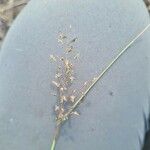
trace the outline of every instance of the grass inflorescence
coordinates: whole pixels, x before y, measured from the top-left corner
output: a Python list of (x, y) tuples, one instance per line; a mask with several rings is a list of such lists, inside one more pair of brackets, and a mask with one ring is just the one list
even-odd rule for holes
[(65, 34), (61, 33), (60, 34), (58, 40), (59, 43), (61, 43), (64, 51), (64, 56), (58, 56), (50, 55), (50, 59), (56, 63), (57, 67), (55, 76), (55, 80), (52, 81), (52, 83), (56, 88), (58, 93), (54, 95), (58, 97), (57, 100), (57, 104), (56, 104), (54, 109), (56, 116), (56, 126), (54, 136), (52, 142), (51, 149), (49, 150), (55, 150), (56, 145), (58, 136), (63, 123), (68, 120), (71, 115), (80, 115), (76, 110), (77, 106), (81, 103), (83, 99), (94, 86), (104, 75), (115, 63), (127, 50), (150, 26), (150, 24), (148, 24), (140, 33), (123, 48), (120, 51), (116, 57), (108, 64), (106, 68), (95, 77), (89, 81), (86, 81), (80, 89), (72, 89), (71, 87), (75, 80), (75, 73), (74, 62), (78, 55), (75, 51), (74, 46), (73, 46), (77, 39), (78, 38), (74, 38), (70, 40), (68, 38)]
[(61, 46), (63, 49), (63, 56), (58, 56), (50, 55), (50, 58), (52, 62), (56, 63), (56, 72), (53, 82), (52, 80), (53, 87), (54, 85), (58, 93), (53, 95), (57, 97), (57, 101), (55, 106), (54, 109), (56, 117), (56, 127), (54, 136), (53, 141), (51, 146), (51, 150), (54, 150), (61, 126), (64, 121), (68, 120), (68, 119), (70, 115), (74, 115), (79, 116), (80, 114), (72, 108), (74, 107), (74, 106), (77, 102), (81, 94), (82, 95), (84, 93), (84, 89), (86, 89), (87, 85), (88, 85), (86, 81), (80, 89), (74, 89), (73, 90), (72, 85), (76, 79), (75, 74), (75, 69), (74, 64), (77, 59), (78, 61), (79, 55), (79, 53), (77, 53), (75, 48), (74, 47), (75, 42), (77, 41), (77, 37), (73, 38), (74, 39), (69, 39), (64, 33), (60, 33), (58, 39), (57, 39), (59, 44), (61, 44)]

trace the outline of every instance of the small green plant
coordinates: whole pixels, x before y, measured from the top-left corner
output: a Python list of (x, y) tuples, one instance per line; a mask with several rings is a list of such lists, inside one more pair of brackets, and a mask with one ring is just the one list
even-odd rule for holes
[(56, 69), (55, 80), (52, 81), (52, 83), (56, 88), (58, 93), (54, 96), (57, 96), (57, 102), (54, 109), (56, 116), (56, 126), (55, 131), (50, 150), (55, 150), (56, 145), (59, 134), (61, 128), (63, 123), (68, 120), (71, 115), (75, 115), (79, 116), (80, 115), (76, 110), (76, 109), (83, 99), (88, 93), (92, 88), (103, 76), (113, 65), (127, 50), (150, 26), (150, 24), (144, 28), (139, 34), (122, 49), (121, 49), (119, 53), (108, 65), (101, 73), (89, 81), (86, 81), (80, 89), (72, 89), (72, 85), (75, 79), (75, 75), (74, 70), (75, 72), (74, 66), (74, 62), (78, 57), (79, 56), (76, 52), (74, 48), (74, 44), (78, 38), (74, 38), (70, 40), (68, 38), (65, 34), (61, 33), (60, 34), (58, 40), (58, 41), (62, 46), (64, 51), (64, 55), (62, 56), (58, 56), (50, 55), (50, 59), (55, 62), (57, 67)]

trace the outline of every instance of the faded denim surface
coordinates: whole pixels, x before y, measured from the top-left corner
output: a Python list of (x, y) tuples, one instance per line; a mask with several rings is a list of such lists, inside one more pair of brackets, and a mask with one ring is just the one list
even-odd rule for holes
[[(76, 88), (102, 71), (127, 43), (135, 37), (149, 22), (149, 17), (143, 2), (138, 0), (128, 0), (124, 1), (118, 0), (108, 0), (107, 1), (99, 0), (32, 0), (19, 16), (11, 28), (7, 36), (0, 53), (0, 150), (49, 150), (55, 127), (53, 107), (57, 99), (49, 94), (55, 90), (50, 86), (54, 76), (55, 66), (49, 62), (49, 54), (56, 54), (60, 55), (62, 51), (59, 46), (56, 39), (59, 31), (65, 32), (73, 37), (78, 37), (76, 47), (80, 54), (80, 59), (75, 66), (76, 70), (77, 78), (75, 85)], [(143, 143), (145, 134), (148, 129), (150, 91), (148, 67), (150, 50), (150, 31), (147, 31), (143, 36), (139, 38), (95, 86), (86, 97), (84, 103), (80, 105), (79, 110), (82, 116), (78, 117), (74, 117), (64, 125), (59, 139), (57, 145), (56, 150), (141, 150)], [(69, 28), (70, 24), (72, 27), (71, 31)]]

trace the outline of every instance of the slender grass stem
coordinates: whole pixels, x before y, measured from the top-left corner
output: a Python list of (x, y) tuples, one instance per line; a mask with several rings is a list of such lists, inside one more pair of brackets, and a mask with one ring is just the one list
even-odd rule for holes
[(57, 125), (54, 132), (55, 132), (54, 135), (51, 146), (50, 150), (55, 150), (57, 139), (60, 131), (61, 125), (60, 123), (59, 125)]

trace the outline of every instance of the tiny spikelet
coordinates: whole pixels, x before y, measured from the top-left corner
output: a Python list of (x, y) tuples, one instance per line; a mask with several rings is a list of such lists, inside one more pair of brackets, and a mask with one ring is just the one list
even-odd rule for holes
[(57, 73), (55, 76), (55, 78), (59, 78), (63, 75), (61, 73)]
[(50, 55), (50, 60), (54, 61), (55, 63), (56, 61), (56, 57), (54, 55)]
[(64, 88), (62, 87), (61, 86), (60, 91), (64, 91)]
[(51, 93), (51, 95), (56, 96), (58, 95), (55, 93)]
[(67, 99), (65, 95), (64, 95), (60, 97), (60, 99), (62, 103), (66, 101), (67, 101)]
[(74, 43), (77, 39), (77, 37), (73, 39), (69, 42), (69, 44)]
[(59, 38), (62, 39), (66, 39), (67, 37), (64, 33), (60, 33)]
[(60, 87), (60, 84), (55, 81), (52, 81), (53, 85), (57, 86), (55, 87)]
[(70, 114), (74, 115), (79, 116), (81, 115), (76, 111), (75, 111)]
[(73, 48), (73, 46), (69, 46), (71, 47), (66, 48), (67, 53), (72, 52)]
[(58, 105), (55, 105), (55, 112), (56, 112), (60, 109)]
[(71, 82), (73, 82), (75, 78), (76, 77), (71, 76), (70, 79)]
[(93, 82), (97, 80), (99, 78), (95, 77), (93, 78)]
[(62, 33), (60, 33), (58, 39), (58, 43), (64, 44), (64, 40), (68, 37)]
[(76, 97), (73, 95), (70, 96), (70, 101), (73, 102), (74, 102)]
[(74, 59), (78, 59), (80, 55), (78, 52), (74, 57)]
[(84, 85), (87, 85), (87, 82), (85, 82)]

